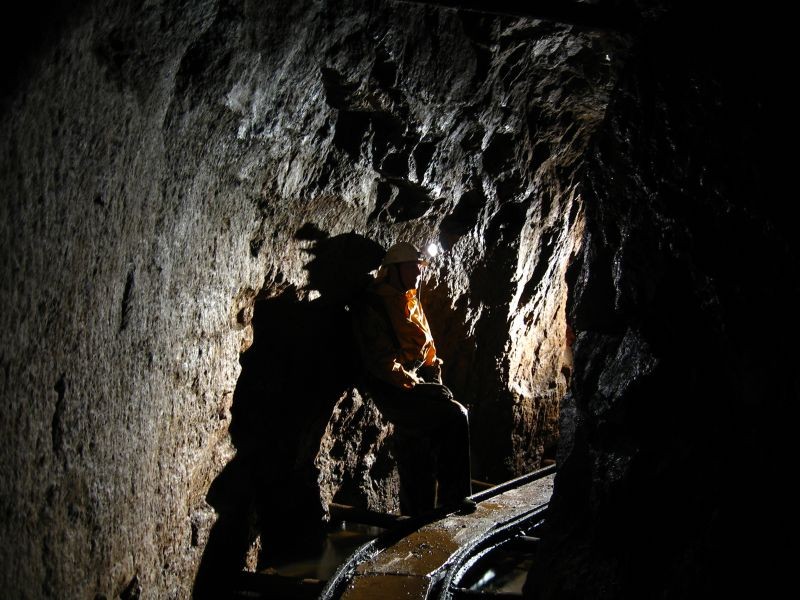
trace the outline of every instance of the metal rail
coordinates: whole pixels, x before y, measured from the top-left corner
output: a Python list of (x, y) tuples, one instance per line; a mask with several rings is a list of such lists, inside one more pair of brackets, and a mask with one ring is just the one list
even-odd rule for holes
[[(409, 584), (404, 591), (414, 594), (408, 597), (443, 600), (456, 600), (469, 597), (514, 597), (507, 594), (475, 593), (458, 587), (459, 580), (479, 561), (493, 551), (517, 537), (520, 544), (535, 545), (536, 539), (526, 534), (537, 524), (543, 521), (548, 504), (544, 502), (526, 509), (516, 510), (511, 517), (498, 521), (492, 521), (492, 526), (456, 548), (453, 552), (445, 551), (446, 564), (435, 568), (427, 580), (425, 574), (415, 579), (406, 576), (405, 581)], [(357, 571), (370, 561), (377, 560), (380, 554), (390, 548), (402, 544), (427, 528), (436, 531), (441, 520), (459, 518), (465, 522), (472, 517), (458, 517), (462, 512), (459, 507), (443, 507), (424, 517), (419, 517), (398, 521), (395, 527), (360, 547), (332, 576), (319, 595), (319, 600), (339, 600), (345, 593), (356, 598), (363, 597), (354, 591), (352, 583)], [(541, 479), (555, 474), (555, 464), (472, 495), (470, 499), (486, 512), (483, 516), (492, 515), (490, 505), (498, 504), (491, 501)], [(377, 578), (362, 577), (360, 581), (378, 584)], [(385, 581), (399, 581), (388, 576)]]
[(458, 584), (465, 574), (483, 558), (498, 548), (511, 543), (520, 538), (531, 540), (534, 544), (538, 542), (538, 538), (532, 538), (523, 534), (543, 521), (545, 516), (548, 505), (546, 504), (534, 508), (521, 516), (501, 524), (488, 535), (472, 544), (462, 546), (456, 555), (442, 582), (440, 591), (436, 596), (437, 600), (458, 600), (471, 592), (460, 588)]
[[(241, 573), (233, 583), (232, 600), (279, 598), (287, 600), (345, 600), (401, 597), (422, 600), (502, 599), (519, 598), (518, 594), (468, 589), (461, 581), (471, 581), (476, 569), (482, 569), (493, 560), (493, 552), (498, 550), (530, 554), (539, 540), (532, 534), (545, 515), (555, 469), (553, 465), (474, 494), (458, 506), (442, 507), (425, 516), (413, 517), (390, 515), (339, 504), (330, 505), (332, 521), (343, 521), (378, 526), (386, 531), (356, 549), (327, 581), (272, 573)], [(430, 564), (421, 565), (427, 553)], [(368, 589), (362, 589), (366, 580)]]

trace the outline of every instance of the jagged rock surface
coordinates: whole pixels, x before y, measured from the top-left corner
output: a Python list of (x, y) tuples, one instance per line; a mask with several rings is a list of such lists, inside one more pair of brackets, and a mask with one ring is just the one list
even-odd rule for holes
[[(187, 598), (202, 560), (233, 554), (232, 569), (260, 528), (260, 554), (248, 566), (267, 560), (281, 534), (258, 521), (258, 505), (269, 496), (311, 535), (325, 516), (324, 502), (338, 494), (375, 508), (392, 508), (394, 486), (386, 426), (353, 390), (342, 306), (371, 263), (362, 259), (329, 260), (344, 249), (363, 249), (371, 261), (375, 248), (405, 237), (420, 245), (439, 239), (446, 251), (427, 273), (423, 296), (453, 390), (473, 412), (476, 476), (496, 481), (535, 467), (556, 446), (558, 405), (567, 383), (563, 371), (565, 272), (583, 234), (579, 188), (582, 155), (602, 118), (623, 43), (618, 37), (551, 24), (372, 2), (176, 2), (88, 2), (49, 32), (4, 100), (0, 132), (2, 204), (2, 433), (0, 546), (3, 590), (13, 597)], [(231, 514), (236, 535), (221, 535)]]
[(793, 471), (789, 410), (797, 399), (796, 348), (798, 289), (796, 277), (798, 247), (787, 203), (779, 139), (782, 135), (779, 82), (765, 66), (786, 56), (782, 38), (758, 14), (725, 6), (715, 13), (677, 9), (644, 26), (608, 110), (607, 120), (588, 157), (587, 179), (581, 188), (586, 209), (585, 244), (570, 273), (569, 319), (576, 331), (574, 378), (563, 407), (559, 467), (545, 541), (527, 586), (527, 598), (577, 599), (771, 597), (792, 584), (782, 541), (794, 520), (794, 496), (786, 475)]

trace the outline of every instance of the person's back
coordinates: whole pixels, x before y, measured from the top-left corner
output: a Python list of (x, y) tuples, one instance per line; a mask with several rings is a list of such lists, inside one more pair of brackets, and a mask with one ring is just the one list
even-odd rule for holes
[(420, 514), (432, 510), (437, 505), (437, 481), (439, 505), (455, 505), (471, 493), (469, 434), (467, 410), (453, 399), (452, 392), (442, 384), (441, 365), (426, 317), (417, 293), (421, 271), (427, 262), (411, 244), (400, 242), (388, 250), (375, 280), (367, 289), (355, 312), (357, 333), (365, 374), (362, 384), (385, 418), (394, 424), (395, 432), (395, 448), (401, 487), (401, 511), (405, 514)]

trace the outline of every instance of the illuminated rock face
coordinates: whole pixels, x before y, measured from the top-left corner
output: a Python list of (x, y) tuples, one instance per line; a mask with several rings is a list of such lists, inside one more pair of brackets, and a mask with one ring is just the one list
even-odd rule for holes
[[(5, 98), (0, 126), (2, 255), (2, 493), (2, 587), (11, 597), (187, 598), (204, 554), (233, 555), (231, 569), (249, 549), (259, 509), (284, 509), (314, 535), (332, 497), (382, 510), (396, 507), (390, 431), (357, 392), (344, 304), (385, 247), (399, 239), (440, 243), (444, 251), (426, 272), (422, 295), (445, 365), (445, 379), (472, 414), (476, 478), (498, 481), (535, 467), (555, 453), (559, 402), (567, 387), (564, 341), (567, 267), (583, 236), (582, 156), (604, 113), (623, 46), (615, 37), (551, 24), (373, 2), (283, 2), (102, 3), (77, 9), (45, 35)], [(264, 561), (285, 532), (265, 529), (260, 541)]]

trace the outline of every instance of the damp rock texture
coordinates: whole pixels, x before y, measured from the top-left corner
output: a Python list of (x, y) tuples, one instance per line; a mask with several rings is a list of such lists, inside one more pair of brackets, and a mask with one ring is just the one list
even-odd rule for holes
[(445, 380), (472, 412), (475, 477), (495, 482), (535, 467), (556, 451), (559, 402), (567, 387), (564, 353), (567, 267), (583, 240), (582, 158), (601, 122), (626, 44), (624, 37), (552, 22), (485, 16), (393, 2), (118, 1), (62, 4), (56, 16), (27, 14), (48, 24), (24, 49), (19, 64), (2, 63), (14, 76), (4, 81), (0, 127), (1, 326), (2, 452), (0, 463), (0, 587), (15, 598), (183, 598), (239, 569), (266, 565), (287, 538), (286, 523), (298, 524), (296, 539), (315, 539), (332, 498), (388, 511), (396, 507), (390, 428), (359, 394), (346, 306), (386, 247), (400, 239), (444, 249), (426, 272), (422, 295), (445, 365)]
[(566, 599), (761, 597), (779, 594), (792, 570), (781, 550), (792, 525), (795, 500), (786, 476), (793, 471), (794, 420), (788, 416), (799, 395), (795, 341), (798, 328), (797, 240), (786, 200), (788, 181), (779, 141), (783, 135), (780, 83), (773, 77), (786, 53), (780, 34), (763, 22), (764, 15), (725, 10), (710, 14), (675, 8), (642, 26), (596, 142), (587, 155), (587, 175), (582, 188), (586, 218), (583, 251), (570, 269), (568, 317), (576, 332), (573, 385), (563, 405), (559, 467), (545, 541), (528, 581), (526, 598)]

